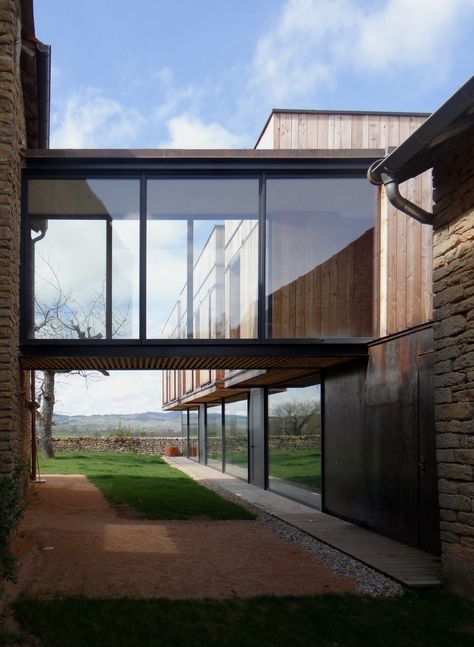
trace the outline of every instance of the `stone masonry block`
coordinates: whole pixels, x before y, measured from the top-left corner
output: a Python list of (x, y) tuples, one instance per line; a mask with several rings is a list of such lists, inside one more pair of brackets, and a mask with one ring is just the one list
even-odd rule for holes
[(435, 412), (436, 420), (457, 420), (461, 421), (468, 420), (472, 420), (473, 416), (473, 408), (472, 403), (466, 402), (459, 402), (452, 404), (440, 404), (435, 407)]
[[(456, 449), (453, 450), (456, 460), (456, 462), (461, 463), (468, 465), (474, 465), (474, 449)], [(451, 451), (449, 450), (438, 450), (441, 451)]]
[(440, 494), (439, 497), (439, 503), (441, 508), (445, 509), (468, 512), (472, 512), (472, 502), (470, 497), (460, 495)]
[(459, 435), (451, 433), (440, 433), (442, 434), (437, 434), (436, 439), (436, 444), (439, 449), (450, 448), (459, 448), (461, 444), (460, 437)]
[(450, 463), (446, 464), (440, 463), (438, 466), (438, 477), (450, 480), (454, 480), (470, 482), (472, 481), (473, 471), (471, 466), (461, 465), (454, 463)]
[(444, 494), (459, 494), (459, 483), (455, 481), (450, 481), (446, 479), (438, 479), (438, 492)]

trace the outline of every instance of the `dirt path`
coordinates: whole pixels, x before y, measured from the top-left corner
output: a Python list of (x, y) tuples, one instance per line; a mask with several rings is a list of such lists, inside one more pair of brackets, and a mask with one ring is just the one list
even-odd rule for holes
[(133, 597), (205, 598), (249, 597), (264, 594), (287, 595), (304, 595), (325, 592), (356, 592), (356, 586), (354, 582), (318, 563), (299, 547), (284, 542), (257, 521), (224, 521), (202, 520), (180, 521), (150, 521), (122, 516), (108, 504), (98, 489), (83, 476), (48, 476), (45, 483), (36, 485), (33, 500), (20, 526), (14, 548), (21, 558), (19, 581), (10, 593), (16, 595), (20, 593), (37, 596), (51, 596), (57, 593), (112, 597), (128, 596)]

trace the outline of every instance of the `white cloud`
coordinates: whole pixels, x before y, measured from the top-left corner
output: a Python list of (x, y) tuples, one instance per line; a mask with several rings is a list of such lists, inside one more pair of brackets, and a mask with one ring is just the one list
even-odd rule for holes
[(357, 38), (357, 54), (362, 65), (380, 69), (393, 65), (399, 68), (414, 66), (421, 70), (436, 67), (449, 56), (450, 45), (456, 37), (456, 28), (462, 24), (466, 9), (472, 11), (474, 4), (468, 0), (390, 0), (382, 10), (363, 17), (360, 23)]
[(175, 116), (167, 121), (167, 126), (169, 134), (169, 139), (161, 145), (165, 148), (181, 148), (202, 149), (235, 148), (243, 147), (246, 142), (246, 138), (231, 132), (221, 125), (215, 122), (207, 124), (196, 117), (184, 114), (185, 115)]
[(355, 0), (288, 0), (273, 28), (261, 37), (257, 43), (250, 71), (249, 92), (269, 98), (275, 105), (290, 101), (300, 101), (314, 96), (319, 87), (331, 87), (342, 69), (352, 69), (359, 74), (371, 72), (391, 72), (394, 68), (421, 72), (427, 76), (435, 70), (435, 77), (440, 77), (440, 65), (449, 68), (450, 54), (458, 29), (473, 11), (474, 5), (471, 0), (389, 0), (382, 5), (375, 2), (368, 10)]
[(86, 148), (127, 147), (131, 146), (138, 131), (144, 123), (144, 118), (138, 111), (124, 106), (117, 101), (106, 96), (102, 91), (92, 88), (87, 88), (75, 92), (66, 99), (65, 104), (62, 108), (60, 117), (56, 116), (51, 138), (52, 148)]
[(111, 371), (109, 377), (103, 377), (87, 382), (80, 375), (62, 375), (57, 377), (56, 398), (57, 402), (56, 407), (57, 412), (72, 415), (86, 415), (106, 413), (114, 414), (161, 410), (162, 398), (161, 385), (162, 371)]

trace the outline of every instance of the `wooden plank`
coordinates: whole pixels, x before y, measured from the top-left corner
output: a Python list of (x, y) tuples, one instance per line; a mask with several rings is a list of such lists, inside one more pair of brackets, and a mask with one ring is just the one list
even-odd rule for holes
[(400, 116), (390, 116), (389, 119), (388, 146), (398, 146), (400, 142)]
[(407, 328), (406, 315), (407, 270), (407, 223), (408, 217), (397, 210), (396, 215), (397, 224), (396, 229), (397, 259), (396, 270), (397, 281), (396, 292), (397, 311), (396, 324), (396, 332)]
[(368, 115), (364, 115), (362, 119), (362, 148), (364, 149), (368, 149), (369, 147), (369, 117)]
[(335, 116), (334, 114), (330, 114), (329, 116), (328, 114), (328, 142), (327, 140), (328, 149), (334, 149), (336, 148), (335, 143)]
[(390, 118), (384, 115), (381, 115), (378, 120), (378, 132), (377, 139), (378, 147), (385, 149), (388, 145), (388, 119)]
[(363, 148), (363, 115), (355, 115), (352, 117), (351, 136), (351, 144), (350, 148), (359, 149)]
[(298, 127), (297, 140), (297, 144), (296, 148), (301, 149), (307, 149), (308, 147), (307, 124), (308, 126), (308, 115), (298, 115)]
[(337, 114), (333, 115), (334, 133), (334, 140), (333, 147), (336, 149), (342, 149), (341, 140), (341, 124), (342, 116)]
[(306, 123), (307, 149), (318, 149), (318, 116), (314, 114), (308, 114), (306, 119)]
[(281, 114), (279, 113), (275, 113), (274, 116), (274, 148), (277, 149), (281, 149), (280, 141), (281, 125)]
[(291, 114), (284, 113), (280, 115), (280, 135), (279, 139), (280, 143), (279, 149), (291, 149)]
[(298, 143), (299, 121), (299, 114), (291, 114), (291, 135), (290, 148), (295, 149), (299, 148)]
[(352, 132), (353, 122), (354, 116), (350, 115), (341, 115), (340, 130), (340, 148), (345, 149), (350, 149), (352, 146)]
[(375, 115), (369, 115), (368, 120), (368, 147), (372, 148), (376, 148), (379, 140), (379, 117)]
[(387, 334), (391, 334), (397, 331), (397, 211), (387, 202), (387, 330)]
[(317, 115), (318, 123), (318, 137), (317, 148), (321, 150), (328, 149), (328, 151), (331, 147), (329, 144), (329, 115)]
[[(432, 289), (432, 238), (433, 236), (432, 227), (424, 224), (421, 228), (421, 266), (420, 289), (420, 295), (421, 301), (420, 305), (421, 319), (423, 322), (430, 321), (432, 317), (433, 296)], [(421, 204), (426, 210), (431, 210), (432, 206), (432, 182), (431, 171), (428, 171), (421, 175), (421, 189), (422, 193)]]

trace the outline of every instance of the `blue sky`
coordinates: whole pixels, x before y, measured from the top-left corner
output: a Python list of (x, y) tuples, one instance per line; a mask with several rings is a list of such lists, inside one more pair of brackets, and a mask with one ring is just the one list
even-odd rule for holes
[(272, 107), (374, 110), (433, 111), (472, 74), (474, 17), (474, 0), (223, 0), (83, 0), (74, 3), (61, 0), (35, 0), (36, 36), (52, 46), (53, 75), (52, 96), (52, 145), (56, 147), (252, 147)]
[[(79, 148), (109, 147), (252, 148), (272, 108), (417, 111), (429, 112), (437, 108), (471, 75), (474, 56), (474, 0), (134, 0), (35, 0), (36, 37), (52, 46), (52, 147)], [(67, 413), (127, 412), (160, 409), (161, 378), (159, 373), (121, 373), (94, 383), (81, 398), (82, 383), (72, 376), (58, 390), (58, 410)]]

